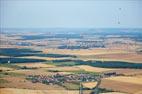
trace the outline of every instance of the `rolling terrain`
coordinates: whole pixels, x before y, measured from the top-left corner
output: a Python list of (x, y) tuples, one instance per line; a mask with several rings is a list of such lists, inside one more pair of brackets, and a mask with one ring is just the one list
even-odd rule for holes
[[(69, 31), (63, 33), (59, 31), (53, 32), (48, 31), (36, 32), (27, 32), (20, 30), (14, 30), (12, 31), (5, 29), (1, 32), (0, 45), (0, 94), (36, 94), (79, 94), (79, 91), (82, 90), (84, 94), (92, 94), (96, 90), (100, 94), (142, 94), (141, 86), (142, 88), (142, 44), (141, 29), (131, 29), (127, 31), (122, 29), (108, 29), (97, 32), (95, 32), (95, 29), (90, 31), (89, 33), (85, 33), (84, 30), (76, 32), (74, 31), (69, 32)], [(119, 33), (114, 32), (116, 31), (120, 31)], [(17, 32), (21, 31), (21, 33)]]

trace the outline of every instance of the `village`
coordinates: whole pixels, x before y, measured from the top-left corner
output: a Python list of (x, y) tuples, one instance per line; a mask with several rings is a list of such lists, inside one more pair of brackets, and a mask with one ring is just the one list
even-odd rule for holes
[(71, 74), (65, 75), (57, 73), (57, 74), (49, 76), (43, 75), (29, 75), (25, 78), (28, 80), (30, 80), (34, 83), (41, 83), (49, 85), (53, 85), (55, 84), (60, 85), (67, 82), (71, 83), (72, 82), (80, 83), (83, 82), (93, 82), (97, 81), (96, 82), (101, 80), (101, 78), (104, 78), (112, 76), (116, 76), (120, 75), (115, 73), (115, 72), (111, 72), (107, 73), (104, 73), (100, 75), (89, 74), (85, 73), (75, 74)]

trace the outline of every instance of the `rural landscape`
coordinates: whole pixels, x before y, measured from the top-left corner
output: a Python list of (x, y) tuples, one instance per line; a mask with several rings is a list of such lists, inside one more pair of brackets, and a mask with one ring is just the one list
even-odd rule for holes
[(0, 94), (142, 94), (142, 0), (0, 0)]
[(93, 28), (47, 28), (43, 29), (39, 28), (33, 29), (3, 28), (0, 32), (0, 94), (142, 94), (142, 29), (114, 28), (95, 29)]

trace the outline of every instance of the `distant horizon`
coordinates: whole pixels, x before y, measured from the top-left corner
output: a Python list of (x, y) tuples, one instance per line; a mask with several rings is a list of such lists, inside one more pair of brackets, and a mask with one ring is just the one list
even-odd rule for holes
[(44, 27), (40, 28), (42, 27), (36, 27), (26, 28), (22, 27), (24, 28), (20, 27), (7, 27), (3, 28), (0, 28), (1, 29), (142, 29), (142, 27), (104, 27), (100, 28), (102, 27), (98, 28), (94, 27), (95, 28), (91, 27)]
[(15, 33), (34, 32), (32, 33), (36, 32), (35, 33), (39, 32), (43, 33), (44, 32), (57, 33), (55, 32), (62, 33), (70, 33), (68, 34), (75, 33), (91, 33), (89, 34), (94, 33), (100, 33), (98, 32), (102, 33), (100, 32), (106, 33), (104, 32), (109, 33), (107, 32), (112, 33), (139, 33), (141, 36), (142, 32), (142, 28), (4, 28), (2, 29), (1, 27), (0, 32), (1, 33), (9, 33), (7, 32)]

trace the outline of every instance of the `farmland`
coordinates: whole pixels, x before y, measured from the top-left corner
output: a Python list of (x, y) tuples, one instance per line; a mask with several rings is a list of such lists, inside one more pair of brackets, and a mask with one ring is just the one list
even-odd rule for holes
[[(106, 88), (109, 89), (113, 89), (115, 91), (121, 91), (129, 94), (133, 93), (131, 94), (137, 94), (138, 92), (142, 92), (141, 89), (141, 87), (142, 85), (139, 83), (137, 81), (141, 81), (141, 78), (137, 78), (133, 77), (135, 78), (131, 77), (119, 77), (121, 78), (117, 77), (119, 78), (112, 78), (108, 79), (110, 78), (102, 80), (102, 83), (100, 87)], [(136, 78), (138, 80), (136, 81), (135, 81)]]
[(0, 48), (0, 94), (9, 94), (10, 91), (13, 94), (29, 94), (78, 94), (82, 89), (83, 94), (91, 94), (94, 92), (99, 91), (98, 94), (141, 94), (142, 80), (142, 52), (141, 54), (142, 46), (142, 40), (140, 36), (142, 34), (139, 31), (142, 29), (135, 30), (132, 29), (130, 33), (122, 30), (120, 30), (120, 33), (116, 33), (108, 29), (108, 31), (102, 31), (98, 32), (90, 31), (90, 33), (83, 32), (83, 31), (63, 33), (58, 31), (52, 33), (47, 31), (37, 32), (23, 32), (21, 29), (19, 34), (16, 30), (14, 31), (3, 30), (2, 36), (0, 39), (1, 43)]

